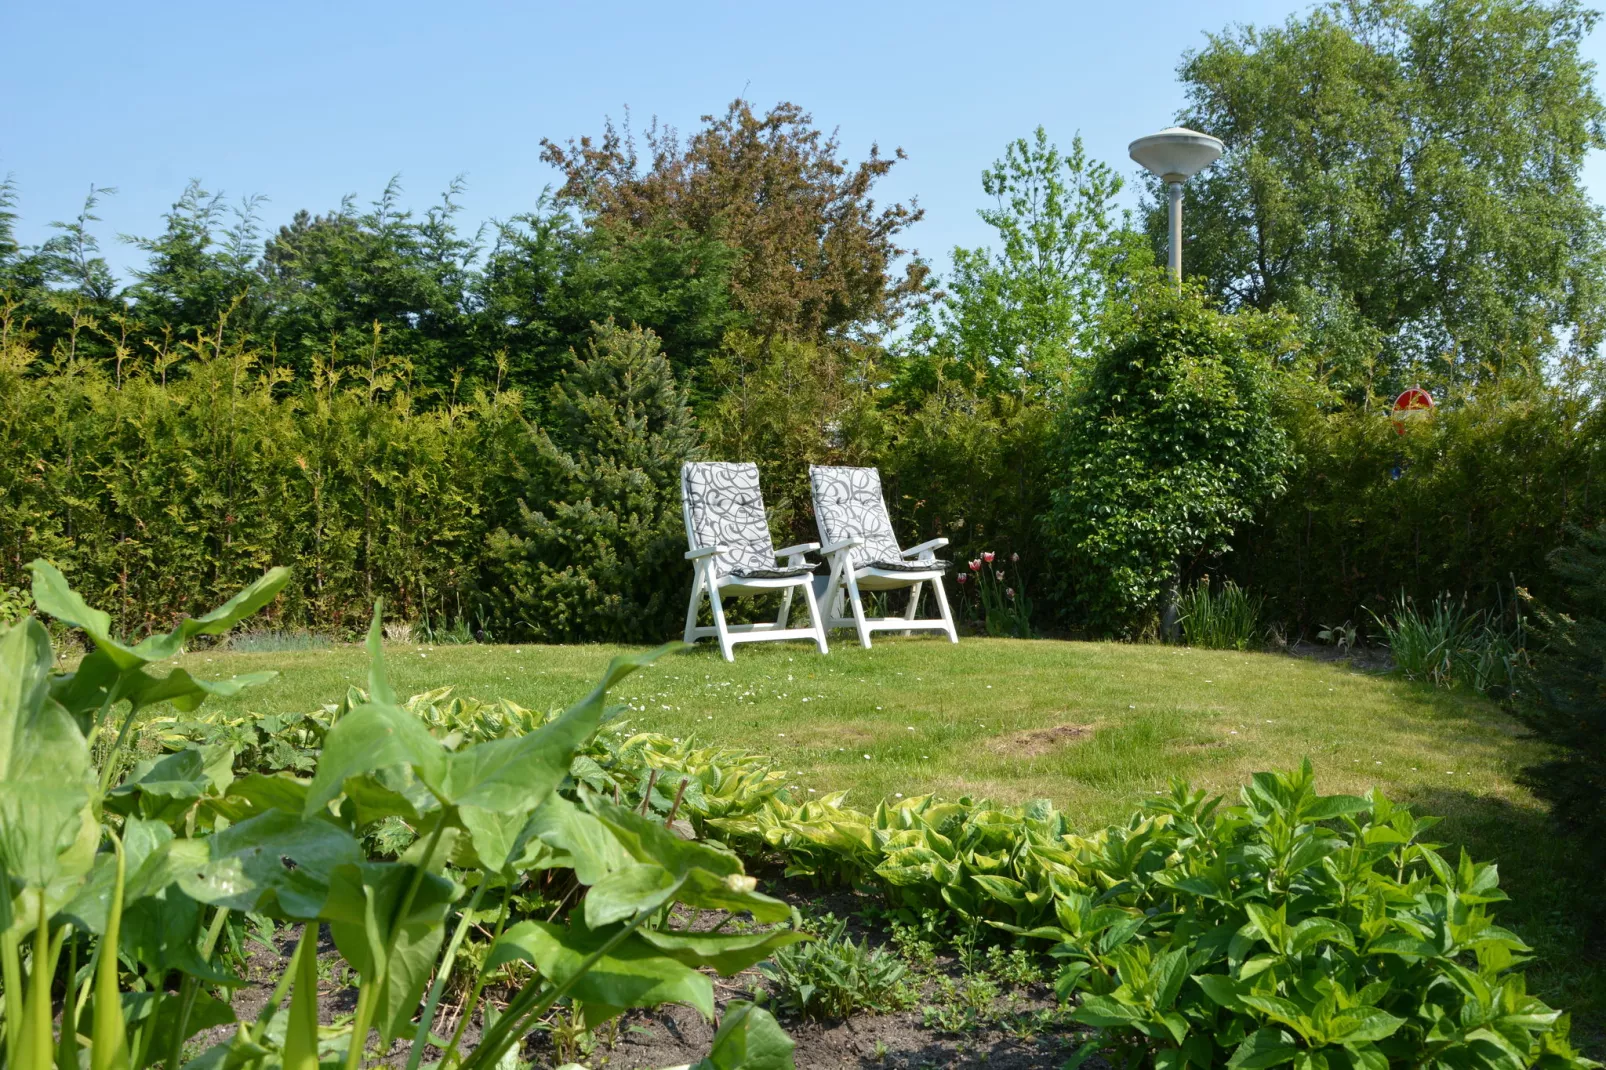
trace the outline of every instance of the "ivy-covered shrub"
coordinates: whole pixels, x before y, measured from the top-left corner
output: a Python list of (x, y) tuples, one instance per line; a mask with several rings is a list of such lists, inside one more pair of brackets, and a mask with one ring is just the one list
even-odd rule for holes
[(1247, 310), (1230, 316), (1210, 307), (1192, 291), (1178, 292), (1170, 281), (1156, 277), (1140, 290), (1134, 305), (1113, 317), (1110, 348), (1096, 357), (1059, 412), (1052, 450), (1049, 503), (1043, 522), (1062, 612), (1101, 634), (1136, 632), (1167, 586), (1181, 581), (1200, 561), (1229, 549), (1235, 530), (1252, 518), (1257, 506), (1281, 493), (1292, 457), (1284, 430), (1273, 417), (1274, 359), (1294, 344), (1288, 320)]
[(596, 327), (596, 336), (550, 395), (547, 426), (535, 432), (535, 445), (517, 522), (490, 535), (488, 599), (506, 634), (543, 641), (658, 641), (673, 633), (687, 582), (679, 482), (681, 463), (699, 455), (698, 435), (690, 410), (653, 333), (607, 324)]

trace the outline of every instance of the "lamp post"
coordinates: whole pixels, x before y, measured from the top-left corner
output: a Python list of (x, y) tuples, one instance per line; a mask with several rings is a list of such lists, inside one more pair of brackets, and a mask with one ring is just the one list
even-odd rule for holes
[(1169, 199), (1169, 269), (1180, 287), (1182, 272), (1181, 251), (1182, 239), (1181, 214), (1184, 182), (1194, 174), (1215, 162), (1225, 149), (1221, 140), (1209, 135), (1179, 127), (1172, 127), (1134, 141), (1128, 146), (1130, 157), (1167, 183)]

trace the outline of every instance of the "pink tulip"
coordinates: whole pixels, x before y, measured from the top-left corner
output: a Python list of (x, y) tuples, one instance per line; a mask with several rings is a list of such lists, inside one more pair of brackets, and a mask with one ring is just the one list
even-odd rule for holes
[(990, 551), (983, 553), (982, 558), (986, 562), (990, 563), (994, 560), (995, 554)]
[(965, 574), (959, 574), (955, 577), (958, 584), (964, 584), (968, 578)]
[(979, 572), (981, 567), (982, 563), (978, 558), (974, 560), (969, 561), (969, 569), (973, 572)]
[(1015, 594), (1013, 588), (1006, 588), (1006, 594), (1010, 599), (1014, 600)]
[(1001, 569), (995, 572), (995, 579), (1001, 582), (1004, 578), (1004, 573)]
[(1014, 563), (1018, 563), (1020, 559), (1018, 552), (1016, 552), (1011, 554), (1011, 561)]

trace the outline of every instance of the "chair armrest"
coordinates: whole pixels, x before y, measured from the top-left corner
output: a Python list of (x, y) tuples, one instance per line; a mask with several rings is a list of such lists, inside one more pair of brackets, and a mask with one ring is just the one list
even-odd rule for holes
[(853, 537), (837, 542), (818, 547), (818, 551), (822, 556), (826, 556), (864, 545), (864, 539), (857, 537)]
[(949, 540), (944, 537), (939, 537), (916, 546), (902, 551), (902, 557), (907, 558), (921, 555), (949, 545)]
[(784, 549), (777, 549), (775, 557), (785, 557), (787, 564), (808, 564), (807, 554), (813, 549), (819, 549), (819, 543), (798, 543), (798, 546), (788, 546)]
[(729, 549), (722, 546), (715, 546), (713, 547), (701, 547), (686, 551), (684, 558), (687, 560), (694, 560), (725, 552)]

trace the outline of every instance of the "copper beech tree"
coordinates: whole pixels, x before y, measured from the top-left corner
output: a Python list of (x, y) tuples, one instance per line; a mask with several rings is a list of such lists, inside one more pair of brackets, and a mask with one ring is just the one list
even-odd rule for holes
[(874, 145), (857, 165), (842, 158), (838, 138), (815, 127), (811, 115), (795, 104), (781, 103), (759, 115), (746, 100), (736, 99), (722, 116), (704, 115), (703, 124), (688, 140), (654, 121), (639, 141), (628, 124), (606, 123), (600, 139), (584, 137), (561, 144), (544, 139), (544, 159), (564, 173), (559, 197), (578, 206), (595, 225), (646, 230), (662, 224), (717, 238), (740, 252), (730, 285), (734, 303), (750, 320), (751, 331), (764, 340), (858, 341), (877, 336), (927, 293), (928, 269), (917, 257), (900, 263), (906, 252), (897, 237), (924, 214), (914, 201), (879, 208), (871, 196), (873, 187), (905, 155), (900, 148), (887, 157)]

